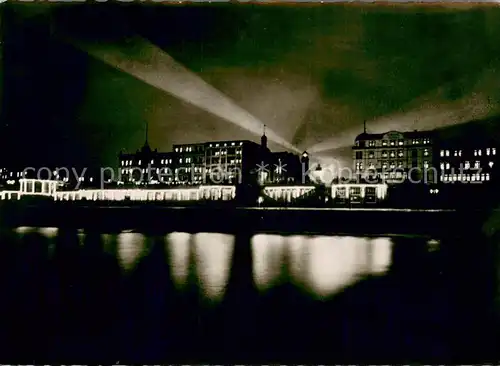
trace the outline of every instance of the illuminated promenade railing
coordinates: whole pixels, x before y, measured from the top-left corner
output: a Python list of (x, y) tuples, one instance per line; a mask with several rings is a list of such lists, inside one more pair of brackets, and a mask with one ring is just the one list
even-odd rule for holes
[(0, 191), (0, 199), (5, 200), (21, 199), (24, 196), (41, 196), (50, 197), (57, 201), (66, 201), (89, 200), (96, 201), (100, 200), (121, 201), (127, 200), (136, 201), (180, 201), (223, 200), (225, 201), (234, 199), (236, 195), (236, 186), (231, 186), (217, 185), (160, 189), (82, 189), (70, 191), (63, 191), (57, 190), (61, 182), (54, 180), (24, 179), (19, 179), (19, 191)]
[(84, 199), (94, 201), (106, 200), (107, 201), (122, 201), (126, 200), (135, 201), (189, 201), (212, 200), (231, 200), (235, 198), (236, 190), (236, 186), (201, 186), (197, 187), (174, 188), (164, 189), (100, 189), (88, 190), (66, 191), (59, 191), (54, 194), (54, 200), (60, 200), (72, 201)]
[(282, 200), (288, 202), (292, 202), (292, 201), (301, 197), (315, 190), (315, 186), (311, 185), (307, 186), (290, 186), (284, 185), (282, 186), (268, 186), (263, 189), (265, 195), (275, 200)]
[(341, 183), (339, 184), (333, 184), (331, 188), (331, 193), (332, 199), (336, 201), (343, 200), (354, 202), (369, 202), (374, 203), (386, 200), (388, 187), (386, 184), (370, 184), (348, 183)]

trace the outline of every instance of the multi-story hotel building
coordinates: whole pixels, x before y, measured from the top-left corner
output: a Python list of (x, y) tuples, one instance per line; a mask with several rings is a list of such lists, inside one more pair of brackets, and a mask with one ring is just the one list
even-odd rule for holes
[(264, 134), (261, 138), (261, 144), (246, 140), (218, 141), (190, 144), (174, 144), (172, 152), (159, 152), (150, 148), (147, 138), (143, 147), (134, 154), (119, 153), (120, 182), (126, 184), (157, 184), (180, 185), (221, 184), (233, 184), (245, 182), (273, 183), (292, 182), (299, 183), (302, 170), (301, 160), (298, 156), (287, 152), (271, 153), (267, 146), (267, 138)]
[(353, 148), (354, 175), (359, 179), (379, 178), (389, 183), (402, 183), (410, 178), (414, 181), (429, 183), (437, 183), (437, 177), (434, 157), (434, 134), (429, 131), (421, 131), (405, 132), (391, 131), (379, 134), (366, 133), (366, 128), (364, 133), (357, 136)]
[(440, 181), (443, 183), (470, 183), (479, 184), (490, 181), (492, 177), (493, 168), (496, 163), (497, 155), (497, 147), (495, 142), (487, 139), (482, 141), (472, 138), (467, 140), (463, 140), (459, 142), (443, 140), (439, 142), (439, 155)]

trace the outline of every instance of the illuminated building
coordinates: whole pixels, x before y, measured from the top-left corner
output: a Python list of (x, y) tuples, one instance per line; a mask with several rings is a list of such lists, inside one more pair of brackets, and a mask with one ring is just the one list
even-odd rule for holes
[(376, 177), (388, 183), (401, 183), (411, 178), (413, 182), (437, 183), (437, 179), (434, 155), (434, 133), (430, 131), (420, 131), (406, 132), (390, 131), (385, 133), (375, 134), (366, 133), (366, 126), (365, 131), (356, 137), (353, 149), (354, 174), (359, 179)]
[(496, 163), (497, 157), (497, 150), (496, 143), (492, 141), (479, 141), (471, 137), (470, 139), (464, 139), (459, 142), (443, 140), (440, 144), (439, 156), (440, 182), (445, 183), (463, 183), (480, 184), (491, 181), (493, 168)]
[[(224, 184), (258, 183), (262, 184), (277, 183), (301, 183), (302, 166), (298, 156), (288, 152), (281, 152), (271, 153), (267, 145), (267, 138), (264, 132), (261, 138), (261, 144), (246, 140), (214, 141), (210, 142), (183, 144), (174, 144), (172, 152), (159, 152), (150, 148), (147, 136), (143, 147), (134, 154), (120, 153), (119, 158), (120, 175), (118, 180), (121, 184), (132, 185), (145, 185), (156, 184), (179, 185)], [(302, 159), (308, 161), (308, 157)]]

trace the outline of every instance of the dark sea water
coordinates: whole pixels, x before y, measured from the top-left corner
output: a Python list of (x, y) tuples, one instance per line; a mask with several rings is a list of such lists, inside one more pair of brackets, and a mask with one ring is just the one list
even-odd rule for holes
[(167, 234), (126, 232), (115, 233), (49, 228), (18, 227), (0, 232), (1, 245), (0, 288), (2, 361), (88, 363), (97, 361), (124, 364), (128, 362), (244, 363), (355, 362), (483, 362), (496, 360), (496, 255), (491, 244), (477, 237), (423, 237), (417, 236), (375, 237), (321, 236), (242, 233), (237, 235), (175, 232)]

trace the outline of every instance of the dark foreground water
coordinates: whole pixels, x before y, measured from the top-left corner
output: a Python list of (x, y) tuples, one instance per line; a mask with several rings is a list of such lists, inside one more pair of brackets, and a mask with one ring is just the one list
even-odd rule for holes
[(1, 232), (0, 270), (1, 362), (100, 362), (122, 363), (185, 362), (189, 363), (336, 362), (483, 362), (496, 360), (496, 257), (490, 244), (475, 237), (390, 237), (292, 236), (246, 233), (235, 235), (208, 233), (191, 234), (176, 232), (165, 235), (125, 232), (112, 234), (93, 231), (21, 227)]

